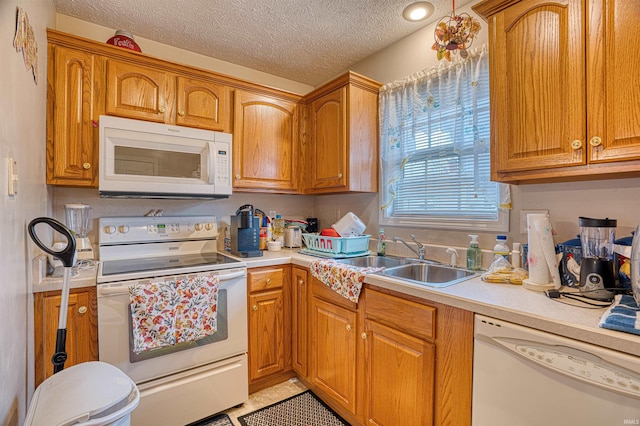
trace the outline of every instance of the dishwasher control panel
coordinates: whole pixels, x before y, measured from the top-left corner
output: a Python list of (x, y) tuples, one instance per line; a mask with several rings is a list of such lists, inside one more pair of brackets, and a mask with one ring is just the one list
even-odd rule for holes
[(608, 362), (595, 355), (573, 348), (557, 345), (549, 345), (516, 339), (497, 337), (493, 340), (528, 360), (565, 375), (640, 399), (640, 375)]

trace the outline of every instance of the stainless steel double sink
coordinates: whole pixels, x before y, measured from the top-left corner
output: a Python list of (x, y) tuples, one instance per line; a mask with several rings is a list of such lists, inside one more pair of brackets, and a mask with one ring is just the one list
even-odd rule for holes
[(479, 275), (478, 273), (464, 269), (450, 266), (427, 260), (414, 259), (410, 258), (399, 258), (383, 256), (365, 256), (356, 258), (340, 259), (338, 262), (359, 267), (384, 267), (384, 269), (376, 273), (382, 275), (396, 278), (408, 281), (415, 284), (440, 288), (450, 286), (475, 277)]

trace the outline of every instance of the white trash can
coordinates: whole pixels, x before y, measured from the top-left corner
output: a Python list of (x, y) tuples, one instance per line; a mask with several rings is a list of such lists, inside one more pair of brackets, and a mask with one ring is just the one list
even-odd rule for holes
[(140, 396), (137, 386), (129, 377), (116, 367), (103, 362), (96, 361), (78, 364), (63, 370), (45, 380), (36, 390), (29, 406), (24, 426), (66, 426), (71, 425), (94, 426), (130, 426), (130, 414), (138, 405)]

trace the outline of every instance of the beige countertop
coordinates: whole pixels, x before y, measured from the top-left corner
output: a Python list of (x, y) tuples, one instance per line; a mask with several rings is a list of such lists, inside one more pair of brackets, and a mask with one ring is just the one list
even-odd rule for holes
[[(588, 309), (567, 305), (548, 298), (543, 293), (527, 290), (517, 285), (485, 283), (478, 278), (471, 279), (445, 288), (434, 288), (412, 284), (402, 280), (371, 274), (365, 278), (365, 283), (445, 304), (514, 323), (635, 355), (640, 357), (640, 336), (597, 327), (606, 308)], [(308, 267), (312, 261), (319, 258), (298, 253), (299, 249), (284, 249), (274, 252), (264, 251), (262, 257), (248, 258), (236, 258), (246, 263), (248, 268), (271, 266), (290, 263), (301, 266)], [(34, 264), (34, 292), (54, 290), (61, 290), (62, 278), (48, 278), (37, 279), (38, 268)], [(71, 278), (71, 288), (96, 286), (96, 270), (84, 270)]]
[[(397, 291), (436, 302), (442, 303), (514, 323), (638, 356), (640, 356), (640, 336), (601, 328), (597, 325), (607, 308), (589, 309), (567, 305), (546, 297), (543, 293), (528, 290), (518, 285), (485, 283), (478, 277), (444, 288), (434, 288), (412, 284), (401, 280), (370, 273), (365, 279), (365, 283), (383, 288)], [(265, 252), (260, 260), (244, 259), (248, 267), (267, 266), (290, 263), (307, 267), (316, 257), (300, 254), (294, 249), (285, 249), (279, 252)]]

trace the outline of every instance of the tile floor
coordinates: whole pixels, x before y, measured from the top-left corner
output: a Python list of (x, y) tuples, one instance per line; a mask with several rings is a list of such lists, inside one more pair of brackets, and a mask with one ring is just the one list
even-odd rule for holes
[(308, 389), (294, 377), (284, 382), (263, 390), (251, 394), (248, 401), (243, 404), (239, 407), (224, 411), (236, 425), (240, 425), (236, 418), (243, 415), (285, 399), (303, 392)]

